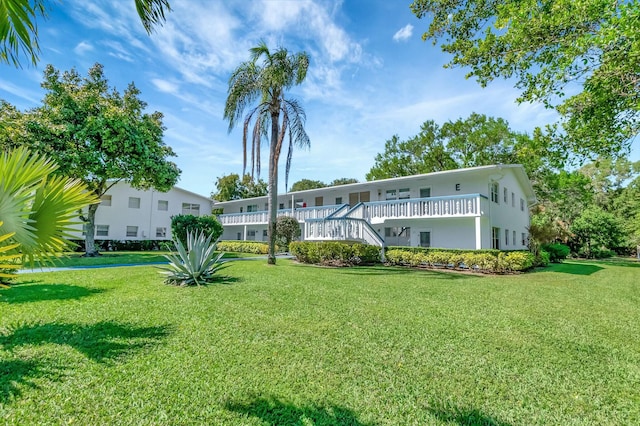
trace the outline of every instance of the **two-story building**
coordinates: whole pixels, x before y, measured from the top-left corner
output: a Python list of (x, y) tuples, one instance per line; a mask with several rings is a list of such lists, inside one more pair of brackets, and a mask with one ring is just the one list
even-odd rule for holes
[[(171, 230), (171, 217), (179, 214), (211, 215), (212, 209), (212, 201), (209, 197), (201, 195), (176, 187), (166, 192), (160, 192), (156, 190), (141, 190), (133, 188), (126, 182), (121, 181), (112, 186), (101, 198), (101, 202), (96, 212), (95, 222), (96, 226), (95, 240), (168, 240), (172, 239)], [(82, 226), (80, 224), (74, 236), (78, 239), (82, 239)]]
[[(302, 225), (302, 240), (348, 240), (388, 246), (398, 245), (469, 249), (498, 248), (508, 250), (526, 249), (528, 239), (529, 207), (537, 201), (530, 182), (522, 165), (492, 165), (395, 178), (294, 192), (278, 195), (278, 215), (294, 216)], [(254, 198), (214, 203), (213, 208), (223, 210), (218, 217), (224, 227), (222, 239), (267, 241), (267, 196)]]

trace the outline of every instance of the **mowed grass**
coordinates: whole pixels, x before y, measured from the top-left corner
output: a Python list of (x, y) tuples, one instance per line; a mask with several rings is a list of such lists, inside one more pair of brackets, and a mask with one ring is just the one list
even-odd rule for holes
[(223, 271), (229, 278), (219, 284), (201, 288), (178, 288), (165, 285), (154, 267), (149, 266), (22, 275), (16, 286), (0, 292), (0, 424), (271, 425), (405, 425), (454, 424), (523, 425), (640, 424), (640, 268), (631, 263), (611, 264), (568, 262), (537, 273), (494, 277), (379, 267), (343, 269), (319, 268), (280, 259), (274, 268), (263, 261), (237, 261)]
[[(91, 257), (86, 257), (81, 253), (65, 253), (52, 261), (42, 265), (44, 267), (87, 267), (111, 265), (130, 265), (147, 264), (166, 263), (167, 259), (163, 255), (170, 253), (165, 251), (118, 251), (116, 252), (101, 252), (99, 256)], [(229, 259), (247, 257), (256, 257), (261, 255), (242, 253), (225, 253), (224, 258)], [(41, 264), (36, 264), (35, 269), (39, 268)], [(30, 265), (25, 265), (26, 269), (30, 269)]]

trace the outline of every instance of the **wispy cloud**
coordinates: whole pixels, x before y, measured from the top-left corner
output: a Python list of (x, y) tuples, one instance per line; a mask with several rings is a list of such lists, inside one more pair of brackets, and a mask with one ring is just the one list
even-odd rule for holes
[(407, 25), (396, 32), (393, 36), (393, 40), (397, 42), (406, 41), (412, 36), (414, 27), (410, 24), (407, 24)]
[(79, 55), (83, 55), (88, 52), (93, 51), (94, 49), (93, 45), (85, 41), (81, 41), (83, 42), (78, 43), (74, 49), (74, 52)]

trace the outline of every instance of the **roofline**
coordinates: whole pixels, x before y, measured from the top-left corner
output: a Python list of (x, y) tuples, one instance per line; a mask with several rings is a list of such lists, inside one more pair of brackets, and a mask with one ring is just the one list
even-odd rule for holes
[[(217, 202), (210, 197), (199, 194), (180, 187), (174, 185), (172, 188), (167, 191), (161, 191), (157, 189), (152, 187), (146, 190), (148, 190), (154, 191), (160, 193), (164, 193), (168, 192), (172, 189), (180, 190), (181, 191), (191, 195), (206, 199), (213, 203), (213, 202)], [(116, 184), (122, 183), (126, 184), (133, 189), (137, 189), (138, 188), (131, 187), (130, 182), (124, 179), (120, 179), (122, 180), (117, 180)], [(146, 189), (138, 189), (139, 190), (146, 191), (144, 190)], [(116, 180), (114, 179), (109, 179), (112, 180)]]
[[(432, 177), (450, 174), (450, 175), (467, 173), (484, 170), (498, 170), (506, 168), (520, 170), (521, 175), (524, 179), (521, 182), (530, 193), (531, 197), (527, 197), (530, 200), (536, 201), (535, 193), (524, 168), (521, 164), (500, 164), (496, 165), (490, 165), (448, 170), (414, 175), (382, 179), (378, 180), (361, 182), (342, 185), (330, 186), (299, 191), (281, 193), (277, 196), (289, 195), (294, 196), (297, 194), (305, 194), (336, 188), (355, 188), (359, 186), (368, 185), (376, 183), (383, 183), (396, 181), (400, 181), (422, 177)], [(213, 200), (214, 204), (220, 204), (241, 201), (253, 200), (267, 197), (267, 195), (262, 196), (226, 201), (219, 201)]]

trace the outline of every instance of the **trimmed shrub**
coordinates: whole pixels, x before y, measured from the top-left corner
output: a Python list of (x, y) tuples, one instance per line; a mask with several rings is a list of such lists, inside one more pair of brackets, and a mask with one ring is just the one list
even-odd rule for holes
[(262, 254), (268, 254), (268, 244), (263, 242), (245, 241), (219, 241), (217, 244), (217, 250), (225, 252), (245, 253)]
[(564, 244), (556, 243), (551, 243), (547, 244), (540, 245), (542, 249), (549, 253), (551, 262), (558, 263), (562, 262), (562, 260), (566, 259), (570, 253), (570, 248)]
[(287, 216), (278, 216), (276, 223), (275, 234), (276, 242), (283, 251), (289, 251), (289, 244), (301, 235), (301, 226), (295, 218)]
[(223, 226), (217, 219), (215, 216), (205, 216), (183, 215), (182, 214), (171, 217), (171, 224), (172, 234), (175, 240), (177, 238), (185, 247), (187, 244), (187, 232), (198, 232), (203, 233), (207, 236), (211, 236), (213, 241), (217, 240), (223, 233)]
[(538, 254), (535, 258), (535, 261), (534, 266), (542, 267), (546, 267), (549, 263), (550, 261), (550, 257), (549, 253), (544, 250), (541, 249)]
[(341, 242), (325, 242), (297, 241), (291, 243), (289, 248), (292, 255), (294, 255), (298, 261), (305, 263), (333, 266), (349, 266), (371, 264), (379, 262), (380, 258), (380, 248), (376, 246), (357, 243), (350, 244)]

